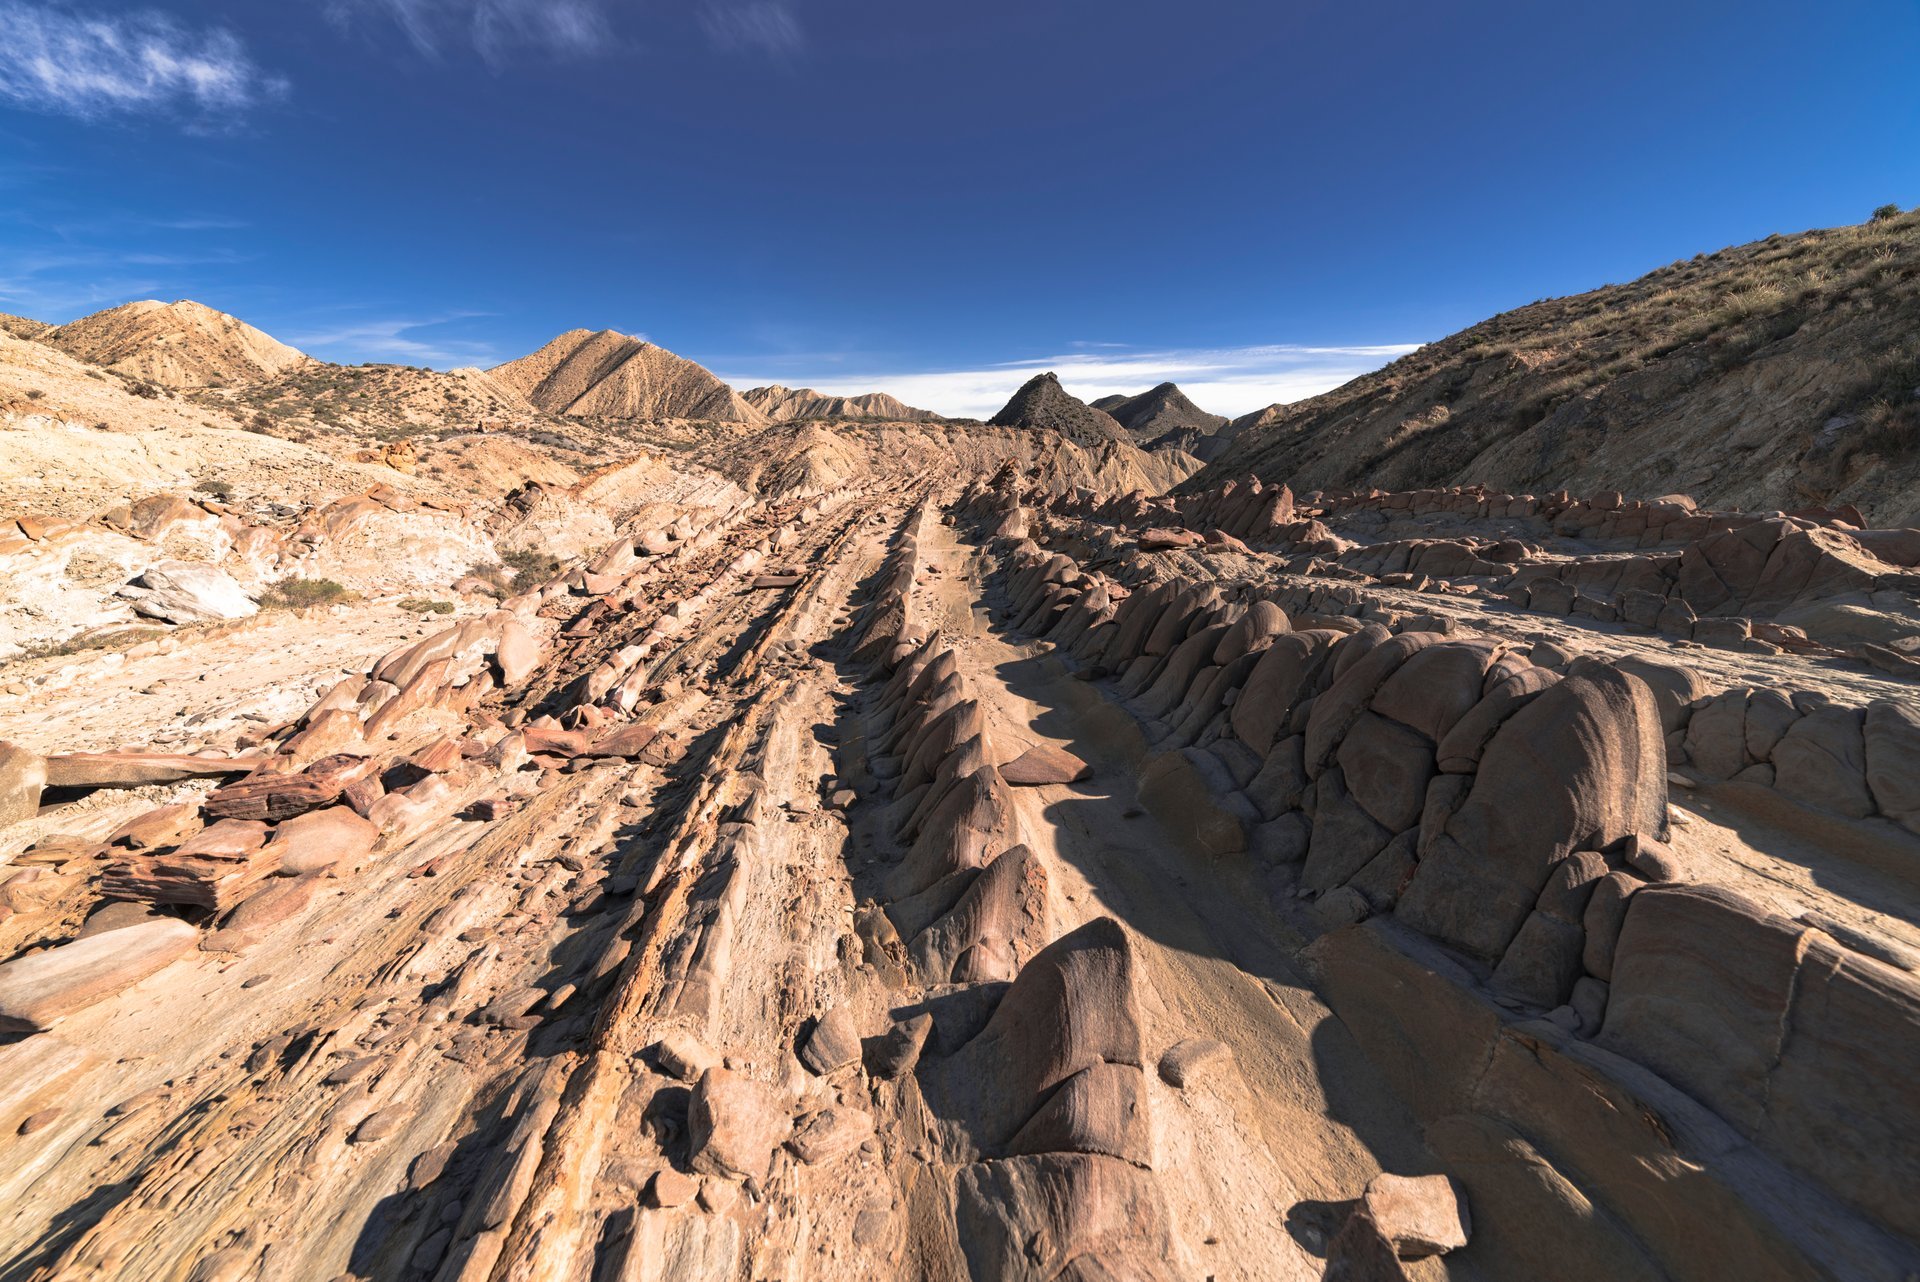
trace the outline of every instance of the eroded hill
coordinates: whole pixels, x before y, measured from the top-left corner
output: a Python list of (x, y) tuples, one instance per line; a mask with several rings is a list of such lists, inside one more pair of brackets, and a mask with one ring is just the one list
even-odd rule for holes
[(1920, 257), (1920, 211), (1857, 226), (1781, 236), (1671, 264), (1633, 282), (1519, 308), (1430, 345), (1325, 395), (1249, 416), (1231, 448), (1190, 484), (1199, 488), (1249, 473), (1302, 488), (1376, 486), (1390, 490), (1480, 483), (1517, 491), (1616, 489), (1651, 496), (1679, 490), (1715, 506), (1774, 511), (1851, 502), (1879, 524), (1905, 524), (1920, 519)]

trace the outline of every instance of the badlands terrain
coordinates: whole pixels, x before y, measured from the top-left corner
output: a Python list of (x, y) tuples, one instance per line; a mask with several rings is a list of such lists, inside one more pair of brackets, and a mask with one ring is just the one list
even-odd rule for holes
[(137, 303), (55, 327), (11, 316), (0, 327), (0, 1279), (1332, 1279), (1912, 1279), (1920, 1254), (1920, 543), (1911, 349), (1920, 224), (1911, 217), (1744, 247), (1489, 321), (1316, 400), (1227, 422), (1168, 385), (1087, 406), (1041, 375), (988, 424), (947, 421), (888, 397), (730, 386), (650, 342), (581, 329), (492, 371), (329, 366), (199, 303)]

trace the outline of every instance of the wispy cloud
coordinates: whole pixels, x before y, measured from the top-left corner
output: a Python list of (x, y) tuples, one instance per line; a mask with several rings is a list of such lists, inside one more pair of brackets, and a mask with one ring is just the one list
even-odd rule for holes
[(142, 114), (172, 116), (202, 127), (224, 127), (237, 123), (249, 110), (286, 94), (286, 82), (259, 69), (235, 34), (220, 28), (192, 31), (167, 14), (151, 11), (92, 15), (59, 5), (0, 0), (0, 100), (28, 109), (89, 119)]
[(805, 44), (804, 31), (788, 4), (781, 0), (750, 0), (746, 4), (708, 0), (699, 11), (700, 23), (711, 41), (722, 50), (753, 52), (783, 60), (798, 54)]
[(606, 50), (614, 39), (602, 0), (328, 0), (326, 13), (344, 29), (373, 20), (376, 30), (397, 30), (418, 53), (436, 60), (457, 47), (469, 46), (492, 64), (502, 64), (529, 56), (583, 55)]
[(349, 363), (373, 361), (434, 366), (491, 364), (499, 355), (491, 344), (420, 332), (488, 315), (482, 312), (458, 312), (427, 319), (387, 318), (347, 323), (322, 330), (285, 337), (285, 341), (310, 354)]
[(57, 323), (87, 312), (137, 299), (164, 295), (175, 296), (183, 273), (191, 269), (198, 275), (207, 268), (232, 266), (247, 261), (245, 256), (223, 247), (195, 253), (148, 251), (112, 251), (72, 246), (16, 251), (0, 262), (0, 309)]
[(1273, 404), (1300, 400), (1331, 389), (1418, 348), (1419, 343), (1350, 346), (1284, 345), (1202, 350), (1174, 350), (1120, 354), (1082, 352), (959, 370), (847, 376), (839, 371), (814, 379), (791, 372), (781, 379), (723, 376), (736, 386), (752, 386), (775, 381), (800, 382), (832, 395), (848, 395), (877, 390), (891, 393), (909, 404), (954, 416), (986, 418), (998, 411), (1023, 382), (1040, 372), (1056, 370), (1068, 391), (1086, 401), (1113, 394), (1136, 394), (1162, 382), (1174, 381), (1202, 409), (1235, 417)]

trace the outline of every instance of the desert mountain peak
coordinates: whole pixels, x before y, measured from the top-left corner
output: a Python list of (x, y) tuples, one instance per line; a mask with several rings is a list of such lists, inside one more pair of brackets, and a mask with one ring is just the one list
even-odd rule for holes
[(121, 374), (170, 387), (189, 388), (250, 382), (280, 374), (312, 359), (235, 317), (189, 299), (167, 303), (143, 299), (99, 312), (39, 333), (35, 337), (71, 355)]
[(768, 422), (767, 417), (704, 367), (637, 337), (608, 329), (593, 331), (578, 329), (563, 333), (532, 354), (488, 371), (501, 383), (546, 412), (578, 417), (705, 420), (759, 425)]
[(1203, 411), (1173, 382), (1164, 382), (1136, 396), (1109, 396), (1094, 404), (1113, 416), (1136, 442), (1150, 449), (1178, 448), (1208, 461), (1222, 452), (1231, 436), (1228, 418)]
[(1056, 372), (1047, 372), (1031, 378), (988, 423), (993, 426), (1008, 426), (1055, 431), (1081, 442), (1124, 439), (1126, 434), (1119, 423), (1108, 413), (1094, 408), (1074, 397), (1063, 388)]

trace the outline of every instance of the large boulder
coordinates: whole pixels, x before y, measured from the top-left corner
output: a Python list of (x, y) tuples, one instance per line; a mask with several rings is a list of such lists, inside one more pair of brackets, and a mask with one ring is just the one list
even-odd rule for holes
[(765, 1180), (774, 1153), (791, 1132), (791, 1117), (768, 1086), (727, 1068), (707, 1068), (693, 1090), (689, 1108), (690, 1164), (695, 1172), (729, 1178)]
[(184, 561), (162, 561), (149, 566), (136, 582), (119, 589), (119, 595), (130, 600), (138, 614), (177, 624), (244, 618), (258, 613), (258, 606), (231, 576), (214, 566)]
[(1403, 922), (1489, 961), (1498, 960), (1525, 920), (1554, 866), (1575, 851), (1604, 849), (1637, 833), (1656, 837), (1664, 832), (1667, 791), (1665, 750), (1657, 707), (1644, 681), (1605, 665), (1586, 662), (1506, 720), (1486, 747), (1470, 793), (1432, 844), (1395, 910)]
[(33, 817), (37, 812), (41, 794), (47, 783), (47, 764), (43, 757), (13, 743), (0, 741), (0, 826)]
[(1867, 782), (1879, 812), (1915, 833), (1920, 833), (1920, 712), (1910, 706), (1889, 701), (1877, 701), (1866, 710), (1864, 721), (1864, 744)]

